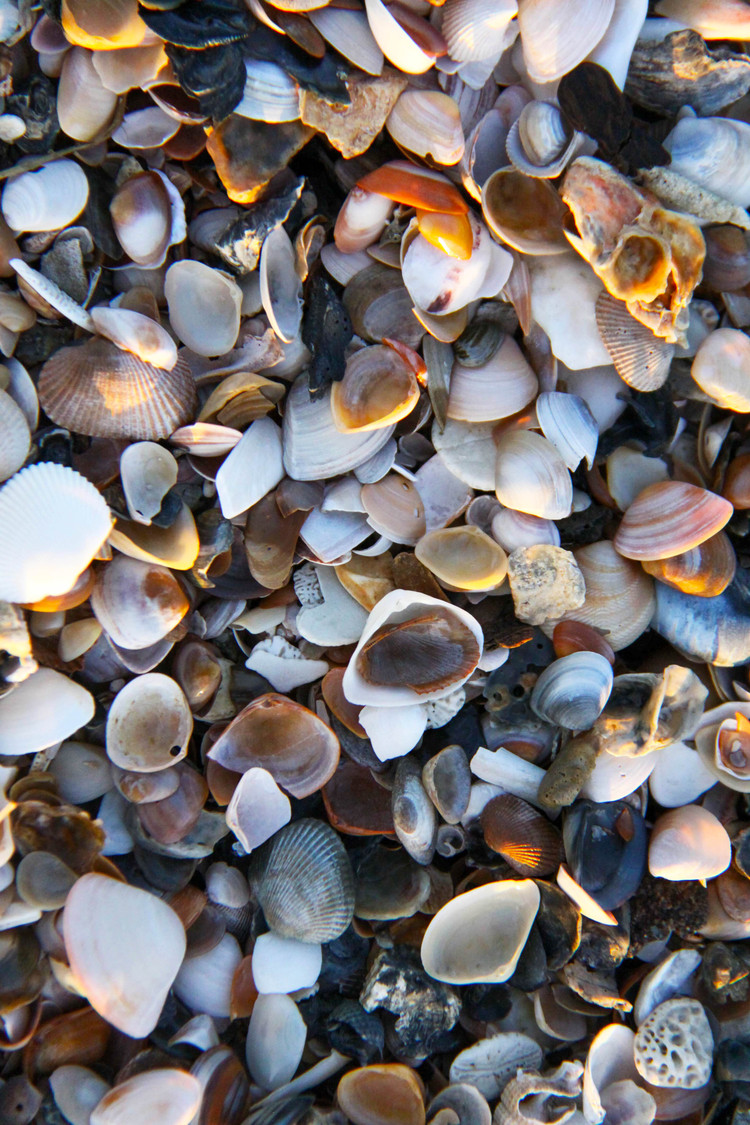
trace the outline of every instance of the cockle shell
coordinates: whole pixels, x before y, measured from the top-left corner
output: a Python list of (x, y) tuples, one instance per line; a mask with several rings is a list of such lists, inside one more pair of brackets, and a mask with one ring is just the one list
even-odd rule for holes
[[(13, 602), (35, 602), (47, 597), (66, 593), (90, 562), (111, 530), (111, 518), (108, 506), (96, 488), (84, 477), (67, 466), (42, 461), (18, 472), (0, 491), (0, 522), (7, 528), (0, 538), (0, 597)], [(52, 541), (56, 550), (51, 554), (49, 548)]]
[(618, 553), (628, 558), (648, 561), (670, 558), (698, 546), (721, 530), (733, 514), (732, 505), (721, 497), (697, 486), (678, 481), (666, 481), (647, 486), (628, 508), (615, 536), (614, 545)]
[(89, 193), (88, 180), (82, 168), (75, 161), (63, 159), (8, 180), (3, 191), (1, 204), (3, 216), (10, 227), (17, 232), (52, 231), (68, 226), (77, 218), (86, 205)]
[(497, 983), (507, 980), (512, 975), (524, 947), (539, 907), (540, 897), (538, 887), (530, 880), (495, 882), (458, 895), (438, 911), (426, 930), (421, 947), (422, 961), (427, 975), (450, 984)]
[(559, 830), (541, 813), (520, 798), (510, 794), (502, 794), (488, 801), (480, 815), (480, 819), (485, 841), (489, 847), (500, 854), (513, 869), (523, 876), (536, 878), (554, 873), (564, 858), (564, 851)]
[(571, 730), (585, 730), (590, 728), (605, 706), (613, 685), (612, 667), (604, 657), (594, 652), (575, 652), (558, 659), (546, 667), (539, 677), (532, 692), (530, 702), (532, 708), (541, 718)]
[(96, 874), (87, 874), (78, 880), (68, 895), (63, 920), (65, 948), (77, 985), (95, 1010), (120, 1031), (135, 1038), (147, 1036), (155, 1027), (165, 999), (180, 966), (185, 952), (185, 932), (179, 919), (169, 906), (154, 895), (111, 878)]
[(498, 500), (507, 507), (546, 519), (561, 519), (570, 514), (572, 507), (572, 482), (565, 462), (555, 446), (544, 437), (527, 430), (512, 430), (503, 434), (497, 444), (495, 491)]
[(583, 5), (574, 0), (523, 0), (519, 5), (518, 19), (524, 59), (530, 78), (539, 83), (552, 82), (561, 77), (583, 60), (604, 36), (614, 10), (614, 0), (588, 0)]
[(516, 32), (512, 22), (519, 8), (515, 0), (449, 0), (443, 10), (441, 30), (446, 40), (450, 57), (458, 62), (472, 62), (498, 58), (509, 42), (509, 37)]

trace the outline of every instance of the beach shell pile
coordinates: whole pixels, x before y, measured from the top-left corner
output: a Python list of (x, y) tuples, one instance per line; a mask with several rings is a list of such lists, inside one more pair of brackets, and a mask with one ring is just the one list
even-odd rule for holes
[(728, 0), (0, 0), (0, 1125), (724, 1125), (747, 1125), (750, 1113), (750, 234), (750, 3)]

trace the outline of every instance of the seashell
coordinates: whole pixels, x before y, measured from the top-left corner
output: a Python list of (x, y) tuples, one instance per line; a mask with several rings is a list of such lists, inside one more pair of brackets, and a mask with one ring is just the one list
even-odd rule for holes
[(656, 7), (659, 14), (696, 30), (707, 40), (743, 38), (748, 30), (747, 15), (743, 5), (735, 0), (721, 0), (707, 5), (697, 3), (693, 0), (660, 0)]
[(165, 999), (183, 959), (185, 948), (185, 933), (177, 915), (154, 895), (113, 879), (95, 874), (86, 874), (75, 883), (68, 896), (63, 917), (65, 948), (77, 985), (95, 1010), (117, 1029), (135, 1038), (147, 1036), (155, 1027)]
[[(647, 834), (643, 817), (626, 802), (618, 801), (595, 805), (586, 801), (577, 801), (566, 816), (563, 835), (570, 873), (582, 889), (594, 899), (600, 908), (606, 911), (617, 909), (636, 892), (645, 874), (647, 846)], [(577, 990), (576, 984), (568, 978), (569, 985)]]
[(343, 434), (336, 427), (332, 417), (330, 391), (314, 401), (309, 397), (307, 379), (303, 376), (295, 381), (286, 399), (283, 426), (283, 453), (284, 467), (291, 478), (298, 481), (321, 480), (340, 475), (362, 464), (381, 449), (392, 435), (394, 426), (353, 434)]
[(431, 861), (435, 850), (437, 826), (436, 810), (422, 783), (420, 768), (409, 758), (402, 758), (397, 768), (392, 791), (392, 815), (395, 834), (407, 853), (418, 863), (425, 865)]
[(184, 240), (186, 236), (184, 205), (179, 194), (165, 175), (157, 171), (136, 173), (117, 189), (110, 205), (110, 213), (117, 238), (124, 251), (135, 264), (150, 269), (163, 264), (169, 247)]
[(470, 367), (454, 362), (450, 378), (450, 392), (447, 411), (448, 418), (469, 422), (483, 422), (512, 416), (529, 403), (538, 389), (537, 379), (518, 346), (509, 335), (492, 357), (484, 364)]
[(683, 995), (691, 988), (692, 978), (701, 965), (701, 957), (697, 950), (689, 949), (681, 949), (665, 957), (642, 981), (638, 993), (634, 1007), (634, 1018), (638, 1026), (664, 1001), (678, 995)]
[(750, 506), (750, 456), (743, 454), (733, 459), (727, 467), (722, 490), (722, 494), (732, 503), (735, 510), (747, 510)]
[(681, 997), (665, 1001), (657, 1007), (639, 1027), (634, 1043), (635, 1064), (639, 1073), (651, 1086), (684, 1089), (698, 1089), (709, 1080), (712, 1067), (714, 1040), (703, 1006), (696, 1000)]
[(65, 801), (76, 804), (84, 804), (101, 796), (113, 786), (111, 767), (102, 749), (82, 742), (66, 741), (60, 747), (49, 767), (49, 773), (56, 779), (58, 791)]
[(181, 1001), (194, 1011), (205, 1013), (217, 1019), (229, 1016), (231, 1008), (231, 991), (233, 978), (243, 956), (236, 938), (225, 932), (216, 944), (206, 951), (193, 956), (186, 957), (175, 980), (175, 992)]
[(670, 171), (680, 173), (699, 186), (745, 209), (750, 203), (750, 191), (746, 184), (747, 170), (750, 165), (750, 126), (744, 122), (727, 118), (683, 116), (662, 143), (671, 156)]
[(562, 222), (565, 212), (559, 193), (543, 179), (532, 177), (515, 168), (501, 168), (491, 174), (483, 184), (481, 201), (483, 217), (491, 231), (503, 242), (524, 253), (534, 255), (552, 255), (564, 253), (569, 246), (563, 235)]
[(497, 59), (509, 43), (515, 27), (511, 22), (516, 14), (518, 6), (515, 0), (502, 0), (498, 4), (489, 3), (485, 0), (450, 0), (443, 12), (441, 30), (446, 41), (449, 56), (458, 62), (473, 62)]
[(50, 669), (41, 668), (0, 698), (0, 755), (15, 755), (35, 752), (63, 741), (92, 719), (94, 702), (90, 692), (70, 679)]
[(397, 422), (411, 413), (419, 399), (419, 389), (413, 370), (393, 348), (381, 344), (361, 349), (348, 359), (343, 380), (333, 383), (331, 390), (331, 415), (337, 430), (343, 433), (354, 433), (383, 428)]
[(397, 589), (382, 598), (370, 614), (344, 674), (343, 689), (349, 703), (391, 707), (430, 702), (463, 685), (481, 656), (482, 634), (476, 620), (468, 613), (430, 596)]
[[(596, 302), (603, 290), (600, 282), (586, 262), (574, 255), (556, 253), (530, 258), (529, 265), (531, 280), (531, 316), (548, 335), (553, 354), (571, 370), (610, 365), (611, 358), (602, 341), (595, 317)], [(575, 331), (571, 330), (570, 325), (575, 325)]]
[(618, 446), (607, 459), (606, 466), (607, 486), (612, 498), (623, 512), (632, 504), (640, 493), (649, 485), (669, 480), (669, 471), (665, 461), (660, 458), (648, 457), (639, 451), (628, 446)]
[(547, 390), (539, 395), (535, 403), (538, 421), (544, 435), (559, 451), (571, 472), (577, 468), (581, 460), (585, 458), (590, 469), (593, 465), (598, 439), (597, 424), (585, 401), (577, 395)]
[(322, 967), (322, 950), (320, 945), (301, 942), (266, 932), (258, 937), (253, 948), (252, 959), (253, 979), (259, 994), (280, 993), (289, 993), (311, 988), (316, 984)]
[(484, 590), (496, 588), (502, 583), (507, 572), (507, 557), (504, 550), (476, 526), (442, 528), (429, 532), (416, 543), (415, 555), (440, 581), (445, 583), (451, 588), (465, 590)]
[(328, 826), (319, 821), (301, 819), (281, 829), (257, 856), (257, 896), (271, 930), (281, 936), (308, 942), (329, 942), (340, 936), (351, 922), (354, 909), (354, 881), (348, 856), (337, 834)]
[(137, 47), (148, 33), (145, 25), (138, 14), (137, 6), (130, 0), (110, 0), (104, 9), (85, 0), (62, 0), (62, 27), (68, 41), (79, 46), (97, 49)]
[[(450, 1067), (450, 1083), (466, 1083), (468, 1087), (478, 1090), (486, 1098), (491, 1100), (497, 1098), (506, 1084), (520, 1069), (535, 1070), (541, 1066), (543, 1056), (541, 1048), (533, 1038), (520, 1032), (502, 1031), (485, 1039), (480, 1039), (457, 1054)], [(456, 1087), (452, 1085), (445, 1089), (431, 1105), (431, 1110), (439, 1099), (447, 1096)]]
[(423, 73), (433, 65), (435, 56), (423, 49), (419, 44), (398, 21), (382, 0), (365, 0), (366, 13), (371, 31), (380, 49), (397, 70), (417, 74)]
[(278, 787), (272, 775), (264, 768), (252, 767), (243, 773), (226, 810), (227, 824), (248, 854), (271, 837), (291, 819), (291, 808), (288, 798)]
[(91, 605), (95, 615), (113, 642), (125, 649), (143, 649), (163, 639), (183, 618), (189, 607), (189, 603), (178, 582), (167, 568), (134, 560), (118, 554), (98, 575), (91, 597)]
[(480, 818), (485, 841), (492, 850), (499, 853), (514, 870), (524, 877), (538, 877), (551, 874), (556, 871), (564, 857), (560, 832), (544, 816), (524, 800), (510, 794), (502, 794), (491, 799), (481, 812)]
[(750, 241), (745, 231), (730, 225), (721, 225), (707, 228), (704, 233), (706, 245), (706, 258), (703, 269), (703, 281), (708, 287), (717, 292), (732, 291), (738, 290), (750, 282)]
[(307, 796), (321, 788), (333, 774), (339, 761), (339, 742), (331, 730), (313, 712), (282, 695), (269, 693), (256, 698), (242, 710), (222, 733), (209, 751), (208, 758), (227, 769), (242, 773), (254, 766), (267, 769), (275, 781), (296, 797)]
[(364, 250), (377, 241), (393, 210), (393, 202), (383, 195), (372, 192), (355, 185), (349, 193), (337, 217), (334, 229), (335, 246), (343, 254), (352, 254)]
[(246, 1062), (251, 1075), (262, 1089), (275, 1090), (291, 1081), (299, 1066), (307, 1037), (307, 1028), (297, 1006), (291, 998), (282, 994), (258, 995), (251, 1013), (246, 1042)]
[(723, 593), (734, 579), (737, 563), (735, 552), (730, 540), (724, 532), (719, 532), (693, 549), (665, 560), (642, 562), (644, 570), (663, 583), (683, 592), (703, 597), (713, 597)]
[(559, 108), (550, 102), (532, 101), (526, 105), (508, 133), (506, 144), (507, 155), (514, 167), (526, 176), (552, 179), (560, 175), (565, 167), (581, 147), (580, 135), (570, 133)]
[(279, 338), (288, 343), (296, 339), (302, 320), (302, 284), (296, 270), (294, 250), (290, 239), (283, 226), (278, 226), (265, 237), (260, 258), (260, 290), (264, 309), (274, 330)]
[(394, 472), (373, 483), (364, 485), (361, 494), (361, 501), (371, 527), (391, 540), (402, 543), (415, 544), (425, 532), (426, 527), (423, 503), (416, 487), (409, 480)]
[(709, 334), (699, 347), (692, 364), (691, 375), (698, 387), (720, 407), (740, 413), (750, 413), (750, 341), (744, 332), (731, 328), (721, 328)]
[(172, 443), (186, 449), (193, 457), (218, 457), (228, 453), (236, 446), (243, 434), (239, 431), (231, 427), (202, 422), (180, 427), (171, 434), (169, 439)]
[(554, 628), (552, 638), (556, 656), (561, 657), (569, 655), (574, 652), (588, 651), (597, 653), (607, 659), (610, 664), (614, 664), (614, 651), (599, 631), (588, 625), (574, 620), (559, 622)]
[[(48, 462), (40, 462), (19, 472), (0, 490), (0, 517), (13, 532), (4, 536), (0, 550), (0, 596), (6, 600), (27, 603), (66, 593), (89, 563), (107, 537), (111, 527), (111, 517), (105, 501), (91, 483), (69, 467)], [(49, 541), (56, 543), (54, 559), (49, 554)]]
[(711, 878), (725, 871), (731, 861), (731, 846), (727, 832), (714, 815), (698, 805), (686, 805), (660, 816), (654, 825), (649, 846), (649, 869), (652, 875), (672, 881)]
[(453, 99), (440, 91), (407, 89), (401, 93), (386, 122), (386, 128), (398, 146), (420, 157), (432, 156), (439, 165), (448, 166), (458, 163), (464, 151), (463, 130), (458, 107)]
[(136, 522), (148, 525), (159, 512), (164, 498), (177, 479), (178, 467), (174, 457), (160, 445), (152, 442), (137, 442), (130, 445), (123, 452), (120, 459), (120, 475), (129, 514)]
[(183, 1070), (170, 1067), (143, 1072), (125, 1080), (107, 1093), (93, 1110), (90, 1117), (90, 1125), (125, 1125), (132, 1120), (145, 1120), (156, 1117), (166, 1125), (189, 1125), (200, 1105), (204, 1090), (197, 1078)]
[[(16, 273), (20, 292), (31, 306), (40, 310), (46, 317), (54, 319), (56, 311), (73, 323), (89, 331), (93, 331), (93, 322), (88, 312), (78, 304), (54, 282), (29, 266), (21, 259), (11, 258), (9, 264)], [(14, 309), (16, 316), (20, 310)]]
[(73, 141), (86, 142), (94, 141), (110, 127), (115, 116), (118, 102), (117, 95), (104, 87), (94, 66), (92, 52), (81, 47), (74, 47), (64, 56), (57, 93), (57, 114), (61, 128)]
[(110, 535), (109, 541), (112, 547), (131, 557), (141, 561), (159, 563), (175, 569), (189, 570), (196, 561), (200, 546), (198, 534), (192, 513), (185, 503), (175, 498), (177, 505), (177, 515), (170, 527), (162, 528), (153, 523), (149, 525), (122, 520), (118, 520)]
[(167, 271), (164, 284), (165, 295), (168, 303), (170, 323), (179, 339), (198, 355), (212, 356), (224, 354), (234, 347), (239, 332), (242, 298), (242, 291), (234, 281), (222, 272), (194, 260), (183, 260), (172, 264)]
[(0, 394), (0, 482), (5, 481), (20, 469), (29, 453), (31, 442), (30, 428), (22, 410), (16, 403), (9, 393), (3, 390)]
[(624, 90), (637, 40), (639, 40), (648, 9), (647, 0), (638, 0), (634, 5), (624, 0), (615, 0), (614, 12), (603, 37), (589, 56), (589, 61), (594, 62), (608, 71), (618, 88)]
[(157, 322), (137, 312), (121, 308), (106, 308), (98, 307), (91, 310), (92, 321), (97, 332), (114, 342), (118, 347), (134, 354), (144, 362), (170, 371), (175, 367), (178, 357), (176, 345), (164, 328)]
[[(543, 1108), (547, 1098), (554, 1094), (557, 1098), (576, 1098), (580, 1093), (580, 1082), (584, 1066), (578, 1062), (563, 1062), (555, 1071), (545, 1076), (541, 1076), (534, 1072), (529, 1073), (519, 1072), (516, 1078), (511, 1080), (506, 1086), (493, 1116), (493, 1125), (508, 1125), (525, 1117), (536, 1125), (547, 1118), (550, 1111)], [(572, 1109), (557, 1109), (557, 1117), (549, 1117), (553, 1125), (559, 1125), (570, 1118), (576, 1111)], [(529, 1103), (541, 1107), (536, 1111), (540, 1116), (532, 1116), (520, 1110), (521, 1102), (529, 1098)]]
[(123, 147), (136, 152), (160, 147), (176, 135), (180, 127), (180, 123), (163, 111), (158, 105), (125, 114), (122, 121), (112, 135), (112, 139)]
[(402, 257), (402, 271), (403, 281), (414, 303), (427, 313), (443, 315), (459, 310), (477, 298), (495, 296), (509, 278), (512, 262), (512, 257), (493, 242), (486, 227), (469, 214), (473, 238), (471, 256), (464, 261), (446, 254), (418, 234), (410, 243)]
[(349, 61), (367, 74), (378, 75), (382, 73), (384, 61), (383, 53), (375, 40), (364, 12), (324, 7), (311, 12), (308, 18), (324, 39)]
[(658, 752), (655, 765), (649, 777), (649, 789), (654, 799), (664, 808), (676, 808), (695, 801), (716, 783), (717, 776), (705, 766), (701, 757), (695, 757), (696, 751), (679, 742)]
[(657, 336), (645, 325), (631, 316), (624, 302), (618, 301), (607, 293), (602, 293), (596, 303), (596, 321), (603, 342), (612, 359), (617, 372), (627, 385), (637, 390), (650, 391), (659, 389), (666, 381), (675, 351), (674, 345)]
[(482, 983), (499, 983), (511, 977), (525, 945), (539, 907), (539, 888), (530, 880), (495, 882), (458, 895), (438, 911), (427, 928), (421, 946), (422, 961), (426, 972), (435, 979), (451, 984)]
[(715, 494), (691, 484), (677, 481), (666, 481), (650, 485), (643, 490), (627, 510), (615, 536), (614, 543), (616, 550), (625, 557), (649, 561), (670, 558), (698, 546), (721, 530), (733, 513), (731, 504)]
[(113, 50), (99, 49), (95, 50), (92, 61), (95, 69), (104, 87), (117, 94), (123, 94), (135, 88), (147, 89), (157, 83), (160, 72), (166, 68), (168, 64), (163, 42), (158, 41), (151, 45), (142, 45), (132, 48), (122, 48)]
[(554, 661), (540, 675), (531, 694), (531, 707), (542, 719), (575, 731), (589, 729), (604, 708), (611, 692), (613, 681), (612, 667), (606, 658), (594, 652), (575, 652)]
[(57, 1067), (49, 1077), (49, 1081), (55, 1104), (66, 1120), (74, 1125), (88, 1125), (91, 1113), (103, 1096), (110, 1088), (108, 1083), (92, 1070), (87, 1067), (76, 1065), (63, 1065)]
[(559, 547), (560, 537), (555, 522), (505, 508), (498, 511), (492, 518), (491, 530), (493, 537), (508, 554), (520, 548), (541, 545), (550, 545)]
[(583, 1112), (585, 1119), (593, 1125), (598, 1125), (605, 1120), (606, 1111), (602, 1101), (602, 1094), (614, 1083), (635, 1079), (637, 1075), (633, 1054), (634, 1032), (623, 1024), (609, 1024), (595, 1035), (587, 1054), (583, 1081)]
[(79, 346), (59, 349), (43, 366), (39, 378), (39, 401), (53, 422), (78, 432), (100, 437), (126, 437), (137, 440), (154, 440), (166, 437), (193, 417), (196, 399), (195, 385), (187, 362), (180, 358), (170, 372), (146, 363), (102, 338), (96, 337)]
[(446, 747), (429, 760), (422, 769), (422, 781), (426, 791), (442, 817), (450, 824), (458, 823), (468, 807), (471, 787), (471, 775), (466, 755), (461, 746), (454, 745)]
[(233, 112), (247, 118), (273, 123), (286, 122), (296, 120), (300, 117), (299, 96), (299, 86), (289, 74), (274, 62), (255, 59), (245, 59), (246, 79), (242, 96), (234, 108)]
[(107, 755), (114, 764), (122, 769), (148, 773), (164, 769), (185, 757), (193, 726), (189, 705), (179, 685), (169, 677), (160, 673), (149, 673), (136, 677), (123, 687), (114, 698), (107, 717), (106, 738)]
[(537, 434), (523, 429), (503, 433), (497, 444), (495, 491), (498, 500), (509, 508), (547, 519), (561, 519), (570, 514), (572, 507), (572, 482), (563, 458), (551, 442)]
[(269, 418), (257, 418), (249, 427), (221, 466), (216, 476), (216, 486), (223, 516), (230, 519), (247, 510), (280, 482), (284, 474), (281, 433), (278, 426)]
[(361, 177), (357, 182), (357, 186), (368, 191), (379, 194), (396, 202), (424, 210), (432, 210), (447, 214), (467, 214), (468, 206), (458, 190), (444, 175), (431, 169), (418, 166), (404, 160), (395, 160), (388, 163)]
[(397, 1121), (405, 1125), (425, 1125), (424, 1089), (416, 1072), (409, 1067), (396, 1063), (384, 1064), (374, 1064), (349, 1071), (339, 1082), (336, 1093), (336, 1098), (342, 1112), (353, 1125), (386, 1125), (386, 1122)]
[(518, 19), (525, 66), (532, 81), (540, 83), (551, 82), (562, 77), (588, 56), (604, 36), (614, 11), (614, 0), (591, 0), (583, 8), (573, 0), (566, 0), (562, 3), (551, 3), (547, 0), (524, 0), (519, 7)]
[(651, 625), (657, 632), (690, 658), (722, 666), (731, 666), (744, 663), (750, 658), (747, 630), (748, 624), (747, 591), (741, 569), (724, 593), (712, 598), (701, 598), (674, 590), (661, 583), (656, 583), (656, 606)]
[[(389, 339), (396, 340), (411, 348), (417, 348), (424, 333), (422, 324), (412, 311), (413, 301), (396, 269), (376, 263), (367, 269), (360, 271), (348, 285), (344, 294), (344, 306), (349, 315), (353, 329), (365, 342), (384, 343)], [(447, 261), (457, 261), (448, 255), (442, 254)]]
[(83, 169), (75, 161), (63, 159), (41, 167), (35, 171), (26, 172), (7, 181), (3, 191), (0, 203), (5, 220), (14, 231), (26, 232), (57, 230), (72, 224), (86, 206), (89, 192), (88, 181)]

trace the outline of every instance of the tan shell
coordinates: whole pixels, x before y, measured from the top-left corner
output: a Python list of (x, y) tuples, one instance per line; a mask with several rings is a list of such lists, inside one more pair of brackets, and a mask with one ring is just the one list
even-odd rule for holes
[(331, 415), (337, 429), (344, 433), (362, 432), (386, 427), (407, 416), (413, 409), (419, 398), (419, 388), (413, 370), (394, 349), (385, 345), (375, 345), (356, 352), (347, 362), (343, 380), (333, 383), (331, 391)]
[(41, 405), (54, 422), (71, 430), (97, 437), (125, 437), (140, 440), (154, 440), (166, 437), (193, 418), (196, 402), (195, 384), (187, 362), (180, 358), (170, 372), (144, 362), (105, 339), (96, 337), (82, 345), (60, 349), (43, 365), (39, 379), (39, 396)]
[(721, 594), (732, 581), (736, 573), (737, 559), (732, 542), (724, 532), (720, 532), (690, 550), (665, 560), (643, 561), (642, 565), (646, 572), (667, 585), (686, 593), (704, 597), (712, 597)]
[(440, 164), (446, 166), (457, 164), (464, 152), (464, 136), (458, 104), (450, 96), (439, 91), (407, 89), (400, 95), (386, 122), (386, 128), (396, 143), (401, 147), (422, 157), (430, 155)]
[(419, 1077), (412, 1068), (399, 1064), (386, 1064), (374, 1064), (349, 1071), (339, 1082), (336, 1095), (341, 1110), (354, 1125), (425, 1125), (424, 1091)]
[(160, 673), (148, 673), (132, 679), (115, 697), (108, 713), (106, 733), (108, 758), (116, 765), (125, 770), (133, 770), (145, 773), (163, 770), (185, 757), (193, 725), (189, 704), (178, 684), (169, 677)]
[(415, 555), (439, 580), (454, 588), (462, 590), (483, 590), (495, 588), (502, 583), (507, 573), (508, 561), (506, 553), (496, 542), (476, 526), (438, 528), (427, 533), (416, 544)]

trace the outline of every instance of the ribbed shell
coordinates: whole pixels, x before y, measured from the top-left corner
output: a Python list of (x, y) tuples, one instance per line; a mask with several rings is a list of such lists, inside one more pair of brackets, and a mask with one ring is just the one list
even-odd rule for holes
[(508, 794), (501, 794), (488, 802), (481, 814), (481, 823), (487, 845), (502, 856), (513, 869), (523, 876), (538, 877), (553, 874), (564, 859), (564, 851), (560, 832), (545, 816), (519, 797)]
[(495, 57), (503, 50), (510, 21), (516, 16), (517, 8), (516, 0), (449, 0), (444, 9), (441, 30), (448, 46), (448, 53), (452, 59), (462, 62), (478, 61)]
[(258, 886), (258, 899), (270, 927), (279, 935), (307, 942), (329, 942), (341, 935), (351, 922), (354, 911), (354, 880), (347, 853), (337, 834), (327, 825), (311, 819), (302, 819), (282, 829), (258, 861), (263, 865)]
[(5, 391), (0, 391), (0, 483), (10, 477), (23, 465), (30, 448), (30, 433), (29, 426), (22, 410), (11, 396)]
[(39, 396), (41, 405), (52, 420), (61, 426), (90, 436), (152, 440), (167, 437), (176, 429), (192, 420), (196, 405), (195, 385), (188, 363), (180, 357), (171, 371), (159, 369), (118, 348), (107, 340), (96, 337), (81, 346), (60, 349), (43, 366), (39, 381)]
[(614, 545), (617, 551), (626, 558), (649, 561), (670, 558), (696, 547), (721, 530), (733, 514), (733, 506), (721, 497), (705, 489), (681, 481), (666, 481), (647, 486), (628, 508), (615, 536)]
[(667, 379), (675, 348), (663, 338), (654, 336), (650, 329), (633, 318), (628, 311), (625, 303), (617, 300), (608, 293), (604, 293), (596, 300), (596, 320), (600, 335), (618, 373), (625, 383), (637, 390), (647, 392), (659, 389)]

